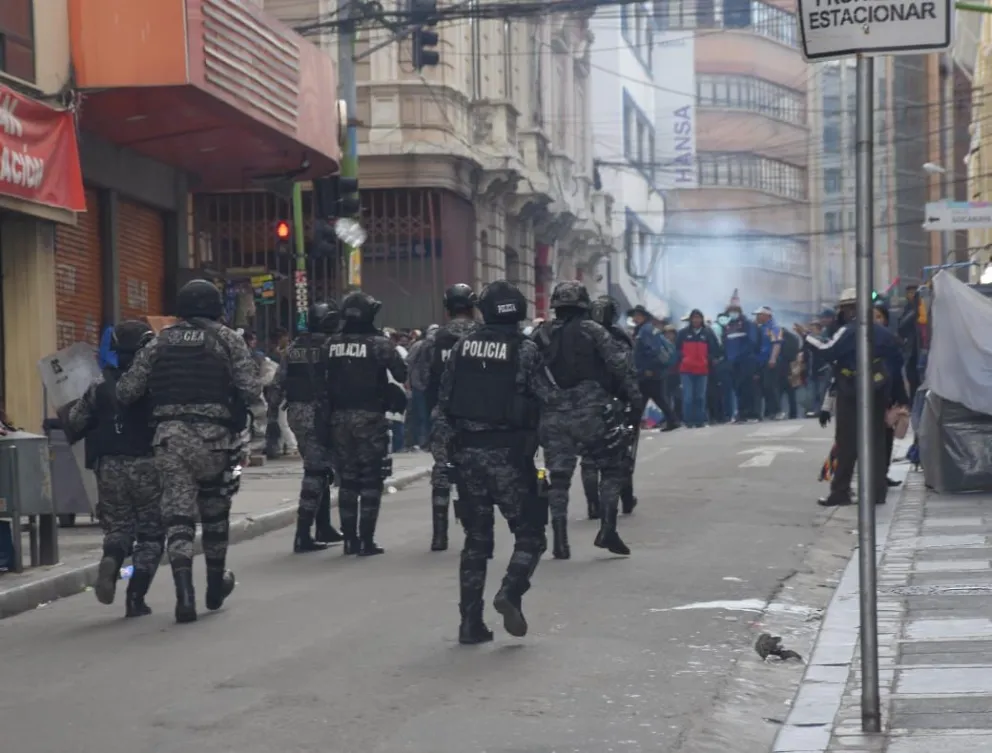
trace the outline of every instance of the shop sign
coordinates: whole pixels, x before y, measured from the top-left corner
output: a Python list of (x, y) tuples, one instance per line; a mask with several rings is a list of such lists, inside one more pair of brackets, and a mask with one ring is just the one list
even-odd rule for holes
[(296, 270), (294, 275), (295, 289), (296, 317), (296, 328), (297, 332), (302, 332), (306, 330), (307, 322), (307, 315), (309, 306), (308, 287), (308, 280), (306, 270)]
[(0, 84), (0, 193), (33, 203), (78, 212), (85, 211), (86, 207), (74, 118), (71, 111), (54, 109)]

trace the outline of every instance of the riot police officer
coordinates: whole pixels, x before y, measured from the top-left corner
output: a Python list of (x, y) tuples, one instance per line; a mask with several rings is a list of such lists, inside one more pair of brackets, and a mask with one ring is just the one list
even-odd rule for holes
[[(478, 325), (474, 318), (474, 312), (478, 302), (477, 296), (469, 285), (461, 283), (450, 286), (445, 292), (443, 303), (450, 318), (449, 322), (428, 336), (420, 361), (429, 370), (424, 381), (428, 384), (425, 394), (428, 411), (432, 412), (437, 403), (442, 373), (452, 348), (461, 337), (474, 331)], [(451, 486), (448, 471), (450, 456), (450, 437), (444, 434), (439, 425), (434, 423), (431, 440), (431, 450), (434, 461), (431, 477), (433, 534), (431, 544), (431, 551), (445, 551), (448, 547), (449, 506)]]
[[(624, 456), (625, 481), (621, 491), (621, 508), (624, 514), (630, 514), (638, 502), (633, 493), (633, 477), (641, 416), (636, 413), (638, 406), (627, 403), (625, 407), (625, 420), (629, 434)], [(590, 318), (605, 328), (630, 357), (632, 364), (633, 354), (633, 340), (625, 330), (616, 324), (619, 309), (615, 300), (605, 294), (593, 301), (590, 310)], [(600, 473), (592, 459), (583, 456), (580, 466), (580, 472), (587, 503), (589, 519), (599, 519), (601, 515), (599, 496)]]
[(503, 617), (505, 630), (516, 637), (526, 635), (527, 624), (522, 612), (522, 599), (546, 545), (547, 510), (541, 508), (537, 494), (537, 473), (534, 464), (540, 403), (551, 391), (540, 370), (540, 357), (536, 345), (519, 332), (519, 322), (526, 317), (526, 301), (520, 291), (507, 281), (496, 281), (484, 288), (478, 303), (485, 325), (459, 340), (447, 362), (439, 392), (436, 419), (450, 438), (465, 537), (460, 564), (460, 644), (476, 644), (492, 640), (493, 635), (483, 622), (483, 599), (488, 557), (493, 548), (494, 508), (498, 507), (514, 534), (514, 551), (500, 589), (493, 605)]
[(643, 405), (628, 354), (604, 328), (589, 318), (590, 298), (586, 287), (577, 281), (563, 281), (554, 288), (550, 303), (556, 314), (554, 322), (545, 322), (535, 333), (535, 340), (542, 349), (549, 376), (557, 390), (542, 417), (540, 437), (551, 482), (550, 498), (551, 520), (554, 537), (553, 556), (558, 559), (570, 559), (570, 549), (567, 536), (568, 494), (578, 455), (588, 458), (600, 472), (599, 499), (602, 508), (601, 526), (593, 544), (616, 554), (627, 555), (630, 551), (617, 532), (619, 498), (625, 479), (623, 460), (626, 439), (621, 404)]
[(387, 372), (400, 384), (407, 380), (407, 367), (394, 345), (373, 324), (382, 303), (365, 293), (358, 291), (347, 294), (341, 305), (343, 326), (340, 332), (327, 338), (326, 397), (331, 415), (330, 434), (335, 467), (338, 473), (340, 486), (338, 502), (345, 553), (366, 556), (384, 553), (374, 539), (380, 509), (385, 467), (389, 445), (389, 425), (385, 416), (389, 391)]
[(167, 529), (167, 548), (175, 582), (177, 602), (175, 612), (176, 622), (187, 623), (197, 619), (192, 571), (196, 518), (199, 512), (207, 577), (206, 608), (218, 610), (235, 587), (234, 574), (226, 569), (231, 501), (237, 487), (235, 472), (245, 454), (249, 412), (262, 404), (259, 370), (242, 336), (219, 323), (223, 313), (223, 299), (217, 287), (207, 280), (193, 280), (182, 287), (177, 296), (176, 312), (181, 321), (167, 328), (137, 354), (130, 369), (117, 382), (117, 398), (127, 406), (149, 394), (155, 433), (154, 440), (155, 460), (163, 481), (162, 511)]
[(113, 603), (121, 565), (128, 556), (132, 556), (134, 569), (126, 593), (126, 617), (136, 617), (152, 613), (144, 600), (161, 560), (165, 536), (161, 511), (161, 481), (153, 456), (149, 401), (144, 399), (125, 409), (118, 403), (115, 390), (119, 376), (129, 368), (136, 353), (155, 337), (152, 329), (142, 321), (124, 321), (113, 329), (111, 344), (118, 365), (103, 369), (103, 381), (90, 387), (81, 399), (68, 406), (67, 418), (62, 424), (71, 443), (85, 437), (86, 466), (96, 472), (101, 526), (104, 530), (103, 553), (94, 590), (99, 601), (105, 604)]
[[(287, 404), (287, 416), (290, 428), (296, 436), (304, 470), (301, 488), (296, 532), (294, 540), (294, 552), (301, 553), (322, 550), (329, 543), (341, 541), (343, 536), (330, 525), (330, 490), (333, 478), (330, 448), (320, 442), (317, 420), (325, 421), (330, 418), (321, 409), (327, 362), (326, 339), (338, 330), (340, 314), (336, 301), (332, 299), (326, 302), (313, 304), (308, 311), (308, 331), (294, 340), (287, 349), (281, 365), (278, 381)], [(309, 533), (317, 512), (326, 505), (327, 521), (317, 521), (317, 541)]]

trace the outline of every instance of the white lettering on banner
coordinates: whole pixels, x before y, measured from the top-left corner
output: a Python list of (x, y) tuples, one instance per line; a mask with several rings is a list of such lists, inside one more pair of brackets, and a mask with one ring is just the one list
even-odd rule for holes
[(936, 3), (928, 1), (905, 4), (901, 3), (880, 3), (873, 0), (817, 0), (816, 5), (817, 9), (808, 14), (810, 30), (823, 30), (839, 26), (895, 22), (917, 20), (937, 20)]
[(332, 357), (340, 357), (363, 358), (367, 357), (367, 345), (364, 343), (337, 343), (329, 345), (329, 355)]
[(675, 184), (695, 184), (697, 177), (694, 154), (693, 108), (689, 106), (683, 106), (674, 112), (673, 127), (675, 138), (675, 157), (672, 161), (671, 167), (675, 177)]
[(44, 180), (45, 160), (38, 158), (32, 157), (25, 152), (17, 152), (5, 146), (0, 151), (0, 182), (32, 189), (38, 188)]
[(0, 98), (0, 128), (9, 136), (19, 138), (23, 136), (23, 126), (19, 118), (15, 117), (15, 111), (19, 102), (15, 98), (9, 95)]
[(468, 340), (463, 344), (462, 355), (477, 358), (486, 358), (505, 361), (508, 357), (508, 351), (507, 344), (495, 342), (477, 341)]

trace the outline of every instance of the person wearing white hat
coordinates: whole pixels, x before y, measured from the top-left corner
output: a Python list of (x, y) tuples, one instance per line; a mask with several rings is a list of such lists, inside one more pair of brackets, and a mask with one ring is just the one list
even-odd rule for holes
[[(766, 420), (775, 418), (780, 414), (783, 378), (782, 364), (780, 360), (783, 338), (781, 329), (774, 320), (772, 308), (763, 306), (753, 312), (758, 328), (757, 379), (760, 386), (760, 398), (756, 396), (756, 406), (762, 397), (764, 404), (763, 415)], [(758, 411), (760, 416), (763, 411)]]

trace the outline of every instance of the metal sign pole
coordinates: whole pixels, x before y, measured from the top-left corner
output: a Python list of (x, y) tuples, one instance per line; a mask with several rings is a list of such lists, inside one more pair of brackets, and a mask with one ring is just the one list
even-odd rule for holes
[(875, 451), (876, 443), (875, 399), (872, 375), (874, 337), (872, 301), (873, 279), (873, 221), (874, 59), (858, 54), (857, 61), (856, 155), (856, 233), (857, 349), (857, 439), (858, 463), (860, 624), (862, 684), (861, 693), (862, 730), (871, 734), (881, 731), (878, 665), (877, 597), (875, 510), (877, 490), (875, 483), (877, 465), (881, 460)]

